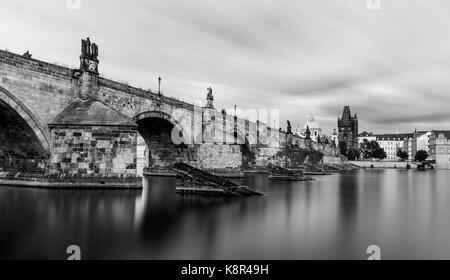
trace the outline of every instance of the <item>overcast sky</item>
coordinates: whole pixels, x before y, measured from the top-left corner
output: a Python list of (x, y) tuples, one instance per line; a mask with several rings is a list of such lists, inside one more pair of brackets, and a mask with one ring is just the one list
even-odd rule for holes
[(0, 48), (21, 54), (29, 49), (34, 58), (78, 68), (80, 49), (80, 38), (89, 36), (99, 47), (99, 70), (103, 76), (139, 87), (157, 90), (157, 77), (162, 76), (162, 89), (165, 94), (189, 101), (204, 101), (208, 86), (212, 86), (216, 108), (231, 108), (236, 104), (239, 108), (279, 109), (283, 128), (288, 118), (294, 126), (303, 124), (312, 113), (327, 134), (336, 126), (337, 116), (342, 113), (342, 107), (347, 104), (358, 114), (360, 129), (379, 133), (398, 132), (410, 132), (415, 129), (450, 129), (450, 0), (381, 0), (381, 10), (368, 10), (365, 0), (263, 0), (214, 0), (142, 1), (81, 0), (81, 10), (68, 10), (66, 0), (0, 0)]

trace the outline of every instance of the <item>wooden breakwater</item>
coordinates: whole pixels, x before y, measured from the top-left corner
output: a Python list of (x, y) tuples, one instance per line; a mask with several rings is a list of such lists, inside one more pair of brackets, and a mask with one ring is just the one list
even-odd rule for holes
[(284, 167), (272, 164), (269, 164), (268, 167), (270, 171), (270, 174), (268, 178), (271, 180), (278, 180), (299, 181), (307, 181), (314, 180), (314, 178), (305, 175), (302, 170), (297, 169), (297, 170)]
[(174, 166), (170, 169), (177, 174), (177, 183), (176, 189), (177, 193), (186, 194), (212, 195), (219, 196), (243, 197), (255, 195), (264, 195), (260, 192), (247, 186), (243, 186), (222, 177), (190, 165), (182, 162), (172, 165)]

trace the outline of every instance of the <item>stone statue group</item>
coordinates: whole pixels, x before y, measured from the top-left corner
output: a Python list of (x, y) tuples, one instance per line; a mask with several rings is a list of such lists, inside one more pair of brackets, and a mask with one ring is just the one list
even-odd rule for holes
[(86, 39), (82, 39), (82, 44), (81, 49), (82, 55), (85, 55), (91, 58), (96, 59), (98, 56), (98, 46), (94, 43), (91, 44), (89, 37)]

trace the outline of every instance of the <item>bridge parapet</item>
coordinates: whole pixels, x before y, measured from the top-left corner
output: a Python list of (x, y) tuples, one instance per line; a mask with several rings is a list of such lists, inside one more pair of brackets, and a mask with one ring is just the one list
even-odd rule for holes
[(0, 50), (0, 63), (3, 64), (8, 65), (12, 68), (16, 69), (20, 69), (42, 73), (52, 76), (56, 78), (67, 78), (71, 79), (73, 76), (73, 69), (67, 67), (54, 64), (17, 54), (8, 51)]

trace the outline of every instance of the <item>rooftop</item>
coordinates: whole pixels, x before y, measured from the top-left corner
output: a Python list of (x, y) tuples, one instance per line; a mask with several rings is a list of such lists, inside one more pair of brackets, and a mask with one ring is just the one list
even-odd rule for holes
[(376, 136), (377, 139), (379, 139), (379, 138), (388, 140), (392, 139), (392, 140), (400, 138), (401, 139), (405, 139), (405, 138), (413, 136), (413, 133), (394, 133), (390, 134), (375, 134), (372, 136)]
[(432, 135), (439, 136), (437, 135), (442, 134), (448, 139), (450, 139), (450, 130), (432, 130), (431, 133), (432, 131)]
[(371, 132), (364, 131), (357, 136), (361, 137), (376, 136)]

